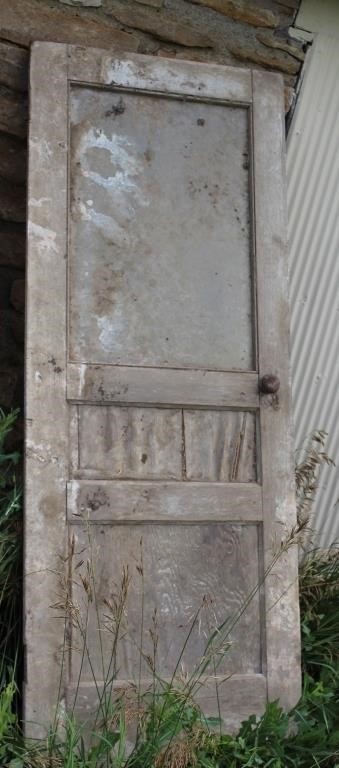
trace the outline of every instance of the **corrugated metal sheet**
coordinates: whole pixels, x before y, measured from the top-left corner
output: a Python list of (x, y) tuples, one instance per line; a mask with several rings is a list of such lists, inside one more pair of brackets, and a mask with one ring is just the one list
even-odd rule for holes
[(293, 396), (296, 442), (298, 447), (309, 433), (316, 429), (325, 429), (328, 433), (327, 451), (336, 461), (337, 467), (322, 470), (314, 512), (314, 526), (318, 531), (320, 545), (328, 545), (339, 537), (339, 314), (339, 38), (322, 31), (316, 38), (312, 48), (301, 92), (288, 139), (287, 161), (290, 261), (292, 392)]

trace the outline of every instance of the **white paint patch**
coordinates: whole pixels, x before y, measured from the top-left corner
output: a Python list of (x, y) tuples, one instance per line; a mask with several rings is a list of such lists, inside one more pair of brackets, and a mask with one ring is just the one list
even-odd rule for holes
[[(92, 222), (97, 229), (108, 239), (114, 241), (115, 244), (122, 246), (127, 244), (131, 246), (134, 240), (125, 227), (120, 226), (116, 220), (106, 214), (98, 212), (92, 208), (88, 209), (83, 202), (79, 202), (78, 207), (82, 220)], [(84, 274), (88, 277), (88, 272)]]
[(28, 226), (28, 235), (34, 240), (34, 244), (36, 247), (39, 253), (43, 254), (47, 251), (57, 252), (56, 239), (56, 233), (52, 230), (29, 221)]
[[(148, 204), (137, 185), (137, 178), (143, 171), (143, 164), (137, 157), (137, 150), (131, 141), (125, 136), (114, 134), (109, 137), (101, 130), (91, 126), (82, 135), (76, 150), (75, 161), (80, 164), (81, 174), (92, 181), (97, 185), (110, 190), (113, 193), (124, 194), (129, 191), (138, 203), (143, 206)], [(92, 149), (102, 150), (109, 154), (109, 162), (114, 170), (114, 175), (104, 176), (97, 170), (98, 162), (96, 157), (88, 153)], [(87, 201), (87, 205), (91, 207), (94, 201)], [(96, 167), (92, 168), (94, 163)]]
[(138, 77), (137, 69), (134, 63), (130, 61), (117, 60), (113, 62), (110, 60), (107, 64), (104, 76), (105, 82), (109, 84), (113, 82), (116, 84), (127, 85), (140, 85), (140, 73)]
[(81, 395), (82, 397), (85, 386), (86, 368), (86, 364), (82, 363), (80, 367), (79, 386), (79, 396), (81, 399)]
[(119, 344), (119, 336), (124, 332), (124, 317), (121, 308), (116, 307), (114, 313), (114, 318), (107, 316), (96, 317), (99, 330), (100, 331), (99, 340), (103, 347), (109, 351), (112, 351), (113, 346), (116, 352), (121, 351), (121, 344)]
[(239, 74), (238, 70), (234, 69), (235, 76), (232, 83), (226, 81), (226, 77), (221, 66), (209, 64), (209, 71), (197, 72), (196, 66), (187, 62), (183, 72), (181, 63), (171, 62), (170, 64), (156, 60), (144, 66), (144, 72), (140, 71), (140, 66), (129, 60), (122, 60), (114, 61), (110, 60), (104, 63), (103, 70), (104, 81), (108, 84), (115, 84), (129, 87), (158, 89), (164, 92), (180, 91), (187, 94), (207, 93), (212, 97), (247, 101), (250, 96), (250, 80), (248, 72)]
[[(135, 245), (130, 224), (136, 213), (136, 208), (148, 206), (149, 202), (138, 185), (138, 178), (144, 170), (143, 163), (137, 158), (137, 151), (132, 142), (125, 136), (114, 134), (108, 136), (101, 130), (90, 126), (83, 133), (79, 141), (75, 155), (75, 162), (79, 164), (81, 176), (90, 182), (107, 191), (107, 196), (97, 195), (89, 197), (86, 201), (80, 200), (77, 205), (77, 209), (83, 221), (91, 222), (105, 238), (113, 242), (118, 246), (131, 248)], [(102, 158), (90, 150), (98, 150), (105, 153)], [(106, 174), (107, 167), (113, 169), (112, 173)]]
[(119, 191), (123, 191), (136, 190), (137, 186), (135, 182), (130, 178), (127, 177), (125, 173), (121, 171), (117, 171), (114, 176), (106, 177), (101, 176), (100, 174), (94, 171), (83, 170), (83, 176), (90, 179), (100, 186), (107, 188), (111, 187)]
[(58, 457), (51, 455), (51, 446), (48, 444), (44, 445), (40, 444), (36, 444), (32, 441), (28, 439), (26, 446), (26, 454), (29, 459), (33, 459), (41, 464), (45, 465), (50, 463), (55, 464), (58, 462)]
[(42, 376), (40, 372), (38, 371), (36, 371), (35, 374), (35, 381), (36, 383), (40, 383), (42, 380)]
[(30, 199), (29, 204), (30, 206), (40, 208), (46, 203), (52, 202), (50, 197), (43, 197), (39, 199), (32, 198)]
[(37, 139), (31, 138), (29, 144), (30, 142), (30, 150), (33, 150), (37, 154), (40, 161), (42, 162), (48, 159), (52, 156), (53, 152), (50, 144), (47, 140), (43, 139)]
[(117, 245), (121, 246), (128, 243), (130, 246), (132, 243), (132, 237), (128, 235), (126, 229), (122, 227), (111, 217), (105, 214), (92, 210), (89, 218), (100, 231), (109, 239), (114, 241)]
[(90, 211), (87, 210), (85, 203), (84, 204), (81, 200), (78, 204), (78, 209), (82, 219), (86, 221), (86, 220), (89, 221), (91, 220)]
[(67, 484), (67, 505), (68, 509), (72, 515), (77, 514), (77, 504), (80, 487), (78, 481), (75, 480)]

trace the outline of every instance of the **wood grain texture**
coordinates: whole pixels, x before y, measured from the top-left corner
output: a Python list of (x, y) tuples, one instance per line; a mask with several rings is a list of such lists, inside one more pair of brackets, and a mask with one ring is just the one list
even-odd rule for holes
[(233, 482), (255, 482), (257, 478), (256, 467), (256, 417), (254, 413), (229, 411), (190, 411), (174, 409), (98, 406), (79, 406), (79, 470), (89, 470), (92, 476), (113, 478), (174, 479)]
[(67, 532), (65, 524), (65, 491), (68, 469), (68, 419), (66, 397), (66, 309), (64, 300), (66, 288), (67, 155), (67, 50), (59, 46), (41, 47), (36, 43), (32, 53), (30, 78), (31, 98), (28, 223), (26, 385), (25, 555), (25, 626), (26, 674), (24, 697), (24, 714), (27, 735), (43, 738), (45, 727), (52, 722), (58, 693), (61, 670), (64, 621), (54, 616), (50, 607), (56, 596), (59, 582), (57, 572), (66, 553)]
[(69, 522), (82, 524), (85, 519), (96, 523), (131, 522), (138, 523), (148, 521), (168, 522), (221, 521), (262, 521), (261, 486), (254, 484), (238, 484), (212, 483), (150, 482), (90, 480), (78, 479), (67, 484), (67, 514)]
[(255, 482), (257, 478), (256, 465), (256, 414), (245, 412), (217, 411), (188, 411), (184, 410), (184, 423), (186, 458), (186, 474), (188, 480), (218, 481), (229, 482)]
[[(112, 636), (107, 629), (109, 612), (105, 599), (111, 600), (118, 592), (123, 568), (128, 566), (131, 579), (125, 613), (124, 629), (125, 637), (121, 638), (118, 656), (118, 678), (136, 680), (138, 675), (142, 603), (144, 614), (143, 653), (152, 654), (152, 645), (149, 633), (155, 608), (157, 613), (158, 649), (157, 653), (158, 667), (163, 676), (171, 676), (182, 649), (194, 615), (203, 606), (182, 658), (183, 666), (191, 672), (204, 652), (207, 640), (213, 629), (226, 620), (232, 625), (245, 600), (259, 582), (258, 530), (256, 525), (222, 524), (179, 525), (93, 526), (89, 534), (95, 573), (97, 600), (102, 621), (107, 627), (101, 633), (105, 663), (109, 661)], [(226, 636), (231, 643), (220, 666), (220, 673), (261, 673), (261, 642), (259, 597), (256, 593), (244, 614)], [(91, 606), (87, 638), (88, 646), (96, 676), (100, 678), (102, 671), (95, 608)], [(87, 530), (74, 525), (75, 548), (80, 560), (84, 561), (88, 540)], [(82, 586), (74, 588), (74, 599), (81, 611), (84, 597)], [(80, 660), (78, 654), (72, 654), (73, 676), (77, 677)], [(82, 680), (91, 681), (93, 675), (86, 661)], [(152, 675), (145, 661), (142, 676), (151, 679)], [(138, 571), (138, 562), (141, 568), (141, 554), (142, 558), (143, 579)], [(75, 576), (77, 583), (80, 577), (77, 569)], [(71, 642), (77, 644), (77, 636)], [(201, 563), (209, 564), (205, 569)]]
[(161, 404), (195, 406), (223, 406), (233, 408), (257, 408), (259, 403), (258, 384), (258, 375), (252, 372), (223, 372), (209, 371), (126, 367), (122, 366), (97, 365), (69, 363), (67, 367), (67, 396), (69, 401), (76, 402), (149, 404)]
[(96, 470), (98, 474), (109, 472), (111, 477), (155, 479), (180, 479), (182, 475), (182, 415), (180, 410), (153, 408), (137, 408), (80, 406), (79, 411), (79, 441), (80, 467)]
[[(284, 163), (284, 131), (283, 88), (280, 76), (257, 72), (253, 74), (254, 92), (254, 135), (261, 138), (254, 142), (254, 170), (257, 225), (256, 232), (259, 352), (259, 371), (261, 376), (272, 372), (280, 378), (279, 395), (261, 395), (261, 433), (265, 567), (268, 569), (277, 549), (296, 523), (293, 444), (292, 435), (288, 338), (289, 326), (287, 238)], [(300, 695), (300, 651), (298, 577), (298, 554), (296, 545), (281, 557), (266, 582), (266, 624), (268, 695), (271, 700), (280, 697), (281, 704), (289, 709), (294, 706)]]

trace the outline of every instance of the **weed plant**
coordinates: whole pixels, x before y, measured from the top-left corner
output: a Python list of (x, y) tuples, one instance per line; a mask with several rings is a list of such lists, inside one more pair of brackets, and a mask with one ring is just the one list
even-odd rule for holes
[(0, 409), (0, 610), (0, 679), (2, 684), (12, 678), (17, 665), (17, 655), (20, 639), (22, 606), (21, 567), (21, 490), (17, 486), (14, 469), (19, 459), (19, 453), (7, 453), (5, 447), (6, 440), (13, 427), (17, 416), (16, 412), (5, 415)]
[(18, 657), (21, 645), (22, 587), (22, 563), (21, 550), (22, 546), (21, 489), (16, 485), (15, 468), (19, 460), (19, 453), (6, 451), (6, 442), (17, 417), (17, 412), (6, 414), (0, 410), (0, 765), (6, 765), (6, 757), (9, 753), (9, 742), (17, 737), (17, 717), (19, 702), (17, 682), (20, 671), (20, 661)]
[[(181, 675), (181, 663), (187, 643), (199, 624), (202, 612), (208, 608), (203, 600), (187, 631), (187, 637), (170, 680), (164, 681), (157, 671), (158, 630), (156, 612), (149, 629), (153, 653), (146, 653), (143, 646), (143, 608), (141, 604), (140, 666), (138, 681), (123, 691), (113, 691), (117, 674), (119, 645), (127, 639), (126, 605), (130, 583), (130, 573), (126, 567), (115, 592), (105, 602), (104, 616), (99, 611), (96, 589), (95, 565), (89, 532), (89, 556), (84, 561), (72, 543), (70, 559), (61, 575), (61, 591), (54, 608), (65, 620), (65, 639), (71, 631), (78, 645), (80, 676), (85, 663), (91, 671), (98, 702), (90, 724), (83, 726), (77, 722), (76, 709), (79, 686), (65, 716), (61, 699), (56, 708), (56, 719), (45, 739), (33, 744), (21, 736), (14, 704), (16, 688), (13, 672), (16, 667), (19, 623), (21, 551), (20, 536), (20, 494), (12, 477), (17, 455), (4, 456), (4, 439), (15, 417), (1, 415), (0, 431), (1, 465), (3, 471), (0, 530), (1, 627), (0, 646), (2, 669), (0, 700), (0, 765), (6, 768), (246, 768), (251, 765), (266, 768), (339, 768), (339, 550), (335, 546), (326, 552), (318, 550), (306, 554), (300, 563), (300, 602), (301, 608), (303, 688), (301, 699), (291, 712), (285, 713), (277, 702), (269, 702), (262, 717), (251, 715), (235, 735), (224, 733), (220, 718), (206, 718), (196, 702), (196, 695), (203, 686), (207, 673), (216, 675), (228, 650), (230, 634), (260, 587), (256, 585), (234, 618), (212, 630), (203, 654), (190, 675)], [(288, 535), (276, 557), (300, 540), (314, 493), (316, 476), (320, 465), (328, 459), (324, 450), (325, 434), (319, 433), (311, 442), (311, 454), (308, 461), (306, 451), (296, 475), (299, 504), (299, 526)], [(102, 652), (103, 682), (96, 679), (87, 632), (89, 615), (94, 613), (97, 619), (99, 637), (103, 630), (111, 636), (111, 653), (109, 658)], [(146, 690), (142, 684), (142, 664), (148, 665), (152, 681)], [(143, 580), (142, 550), (136, 569)], [(64, 656), (69, 650), (65, 641)]]

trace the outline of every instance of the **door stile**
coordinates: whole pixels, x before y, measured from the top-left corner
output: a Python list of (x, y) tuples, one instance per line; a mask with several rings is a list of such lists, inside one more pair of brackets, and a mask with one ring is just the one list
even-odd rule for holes
[(28, 674), (25, 683), (24, 715), (30, 735), (42, 736), (41, 723), (52, 722), (63, 665), (64, 621), (59, 611), (51, 611), (51, 602), (56, 602), (59, 594), (59, 573), (66, 553), (65, 490), (68, 477), (68, 409), (66, 401), (66, 303), (60, 299), (66, 293), (67, 151), (67, 55), (65, 46), (46, 46), (36, 43), (33, 47), (30, 80), (31, 114), (29, 132), (30, 164), (28, 198), (28, 249), (27, 280), (29, 285), (26, 324), (26, 352), (27, 358), (25, 388), (26, 404), (25, 509), (25, 620), (26, 667)]
[[(265, 571), (269, 569), (277, 551), (286, 541), (296, 524), (296, 517), (291, 409), (288, 340), (289, 330), (288, 275), (286, 240), (287, 231), (284, 180), (284, 162), (283, 85), (280, 76), (269, 73), (253, 72), (254, 172), (255, 190), (258, 330), (259, 344), (259, 377), (272, 373), (280, 378), (280, 388), (277, 395), (260, 394), (260, 430), (262, 471)], [(294, 706), (300, 694), (300, 654), (297, 551), (295, 544), (283, 553), (265, 580), (268, 699), (273, 700), (279, 697), (282, 705), (288, 708)]]

